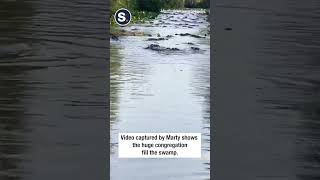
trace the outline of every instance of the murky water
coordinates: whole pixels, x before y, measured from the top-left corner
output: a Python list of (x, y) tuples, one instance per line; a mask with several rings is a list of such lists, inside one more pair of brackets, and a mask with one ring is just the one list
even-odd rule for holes
[[(226, 92), (218, 91), (216, 104), (219, 108), (216, 128), (221, 139), (217, 145), (215, 160), (218, 175), (216, 179), (241, 179), (254, 180), (259, 179), (296, 180), (314, 180), (320, 178), (320, 141), (319, 110), (320, 76), (319, 57), (320, 33), (319, 12), (320, 2), (315, 0), (300, 1), (296, 0), (290, 1), (286, 0), (256, 1), (251, 0), (239, 1), (220, 1), (215, 9), (217, 13), (217, 41), (216, 65), (217, 77), (216, 86)], [(224, 109), (219, 103), (228, 104)], [(226, 27), (233, 28), (226, 32)], [(234, 173), (229, 173), (232, 168)]]
[[(107, 55), (104, 23), (108, 6), (101, 1), (83, 1), (41, 0), (11, 1), (0, 1), (0, 179), (30, 179), (34, 180), (55, 179), (104, 179), (105, 147), (102, 144), (105, 130), (107, 89), (104, 83), (107, 78), (106, 67), (106, 59)], [(319, 0), (299, 1), (261, 1), (258, 5), (248, 0), (221, 4), (216, 10), (223, 9), (221, 16), (222, 26), (217, 27), (218, 43), (226, 48), (216, 49), (222, 53), (227, 67), (236, 66), (239, 71), (226, 71), (226, 77), (234, 78), (240, 74), (242, 60), (248, 58), (255, 72), (250, 77), (259, 77), (256, 88), (258, 117), (253, 119), (234, 121), (231, 127), (233, 133), (248, 131), (251, 136), (238, 142), (243, 144), (227, 156), (233, 162), (225, 165), (225, 174), (234, 174), (237, 179), (240, 171), (253, 179), (319, 179), (319, 65), (318, 61), (319, 57)], [(208, 39), (175, 36), (173, 41), (159, 41), (160, 46), (178, 48), (183, 51), (163, 53), (142, 49), (153, 41), (144, 41), (149, 37), (126, 37), (112, 44), (111, 52), (113, 59), (111, 70), (113, 79), (111, 91), (112, 105), (112, 137), (118, 132), (152, 131), (198, 131), (209, 135), (209, 113), (208, 86), (209, 82)], [(112, 150), (112, 179), (132, 179), (142, 177), (162, 179), (208, 179), (209, 158), (207, 153), (209, 144), (205, 143), (203, 149), (204, 155), (202, 160), (153, 160), (125, 160), (116, 158), (116, 145)], [(177, 25), (168, 20), (170, 24), (151, 27), (138, 26), (137, 28), (150, 33), (170, 34), (185, 33), (205, 35), (205, 23), (191, 23), (199, 26)], [(229, 98), (233, 100), (233, 104), (228, 104), (242, 112), (249, 111), (242, 103), (247, 100), (247, 96), (240, 97), (237, 93), (247, 87), (227, 82), (231, 89), (236, 89)], [(203, 50), (192, 54), (189, 41)], [(244, 156), (245, 149), (256, 153)], [(231, 129), (226, 129), (225, 138), (229, 137)], [(237, 31), (247, 35), (242, 37), (236, 36)], [(224, 27), (232, 27), (232, 31), (224, 31)], [(249, 141), (253, 136), (260, 137), (255, 141)], [(139, 48), (144, 55), (139, 54), (134, 48)], [(202, 15), (195, 15), (199, 19), (205, 19)], [(204, 136), (206, 143), (210, 139)]]
[[(209, 113), (210, 107), (209, 97), (210, 79), (210, 49), (209, 26), (205, 12), (200, 10), (174, 10), (170, 11), (163, 11), (154, 21), (143, 24), (130, 25), (126, 30), (142, 32), (153, 36), (133, 36), (121, 37), (119, 41), (111, 41), (111, 140), (112, 146), (111, 153), (111, 179), (115, 180), (119, 179), (174, 179), (189, 180), (209, 179), (210, 159), (210, 147), (209, 143), (210, 127)], [(119, 159), (117, 152), (117, 138), (119, 132), (202, 132), (202, 159)], [(155, 48), (145, 49), (151, 46)]]
[[(320, 35), (319, 31), (320, 27), (319, 21), (315, 23), (315, 19), (320, 19), (320, 13), (319, 11), (320, 5), (319, 1), (314, 1), (302, 2), (296, 0), (286, 4), (286, 8), (276, 12), (269, 18), (263, 18), (264, 24), (259, 26), (264, 29), (263, 35), (265, 35), (264, 42), (265, 48), (261, 50), (261, 54), (268, 54), (270, 58), (269, 61), (259, 62), (260, 66), (258, 76), (265, 84), (263, 89), (264, 94), (259, 94), (258, 102), (262, 103), (265, 109), (264, 113), (269, 113), (269, 118), (276, 117), (272, 122), (276, 120), (278, 121), (273, 129), (280, 136), (285, 137), (288, 147), (292, 147), (291, 152), (287, 152), (287, 159), (290, 159), (292, 168), (290, 172), (295, 179), (302, 180), (320, 179), (320, 65), (319, 61), (320, 53)], [(267, 69), (271, 71), (261, 71), (260, 69)]]
[(107, 134), (105, 129), (107, 110), (107, 54), (106, 20), (108, 7), (105, 1), (83, 1), (41, 0), (11, 1), (0, 1), (0, 180), (25, 179), (39, 180), (46, 179), (103, 179), (106, 175), (106, 153), (105, 138)]

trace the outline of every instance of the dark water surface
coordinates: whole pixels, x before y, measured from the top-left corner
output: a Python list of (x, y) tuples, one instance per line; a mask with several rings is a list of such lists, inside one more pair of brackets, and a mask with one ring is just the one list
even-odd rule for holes
[(106, 139), (107, 133), (105, 129), (107, 116), (107, 85), (107, 42), (105, 17), (107, 17), (107, 7), (106, 1), (84, 1), (41, 0), (11, 1), (0, 1), (0, 180), (23, 179), (37, 180), (50, 179), (104, 179), (106, 175)]
[[(216, 99), (217, 127), (218, 135), (216, 144), (215, 169), (217, 179), (229, 180), (233, 179), (260, 180), (313, 180), (320, 179), (320, 52), (320, 1), (312, 0), (303, 1), (297, 0), (263, 1), (247, 1), (221, 1), (216, 4), (216, 23), (217, 44), (215, 65), (216, 69)], [(227, 26), (233, 30), (226, 31)]]
[[(208, 17), (203, 10), (171, 10), (163, 11), (154, 21), (143, 24), (132, 24), (124, 29), (131, 31), (143, 32), (153, 36), (134, 36), (120, 37), (120, 41), (111, 41), (111, 57), (110, 61), (111, 73), (111, 88), (110, 92), (111, 102), (111, 180), (133, 179), (178, 180), (194, 180), (209, 179), (210, 163), (210, 120), (209, 115), (210, 111), (210, 42)], [(132, 159), (118, 158), (118, 151), (117, 147), (118, 133), (154, 133), (161, 132), (202, 133), (202, 157), (194, 159), (187, 158), (171, 159)], [(159, 45), (161, 49), (144, 49), (152, 44)]]

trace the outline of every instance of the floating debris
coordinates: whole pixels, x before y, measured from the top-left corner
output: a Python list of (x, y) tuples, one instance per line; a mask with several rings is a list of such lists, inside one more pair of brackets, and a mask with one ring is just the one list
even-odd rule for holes
[(144, 33), (145, 32), (137, 31), (127, 31), (122, 29), (122, 30), (111, 33), (110, 34), (111, 39), (116, 40), (118, 40), (120, 36), (152, 36), (152, 35)]
[(147, 41), (157, 41), (168, 40), (166, 38), (148, 38)]
[(174, 34), (177, 35), (184, 36), (188, 36), (196, 38), (206, 38), (201, 36), (188, 33), (182, 33), (180, 34)]
[(201, 49), (197, 47), (191, 47), (191, 49), (195, 51), (199, 51)]
[(176, 48), (163, 47), (159, 45), (155, 44), (149, 44), (151, 45), (147, 45), (149, 46), (144, 49), (149, 49), (154, 51), (163, 52), (169, 52), (180, 51), (180, 49)]
[(120, 40), (119, 39), (116, 35), (112, 34), (110, 34), (111, 39), (116, 41)]

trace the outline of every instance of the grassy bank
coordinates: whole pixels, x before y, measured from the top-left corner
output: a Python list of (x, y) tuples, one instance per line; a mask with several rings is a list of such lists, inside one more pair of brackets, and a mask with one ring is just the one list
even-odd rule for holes
[(121, 8), (125, 8), (129, 10), (131, 12), (132, 16), (132, 23), (142, 22), (142, 23), (146, 20), (155, 18), (160, 12), (163, 9), (176, 9), (183, 8), (184, 6), (184, 0), (111, 0), (111, 15), (110, 19), (111, 25), (115, 25), (116, 24), (112, 16), (117, 10)]
[(115, 36), (117, 36), (121, 35), (119, 28), (115, 21), (113, 17), (113, 15), (117, 10), (121, 8), (125, 8), (129, 10), (132, 14), (132, 18), (131, 23), (143, 23), (148, 20), (153, 19), (159, 14), (161, 10), (166, 9), (171, 9), (194, 8), (201, 8), (208, 9), (210, 6), (210, 1), (208, 0), (111, 0), (111, 11), (110, 20), (111, 34)]

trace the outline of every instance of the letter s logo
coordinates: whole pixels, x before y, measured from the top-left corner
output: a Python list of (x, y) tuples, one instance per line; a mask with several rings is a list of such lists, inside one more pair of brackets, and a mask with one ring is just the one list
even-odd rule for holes
[(130, 12), (126, 9), (122, 8), (118, 10), (117, 10), (114, 16), (114, 18), (117, 24), (121, 26), (124, 26), (130, 23), (131, 19), (131, 17), (132, 17)]
[(126, 19), (125, 14), (124, 12), (120, 12), (116, 15), (118, 15), (118, 21), (121, 22), (125, 22)]

